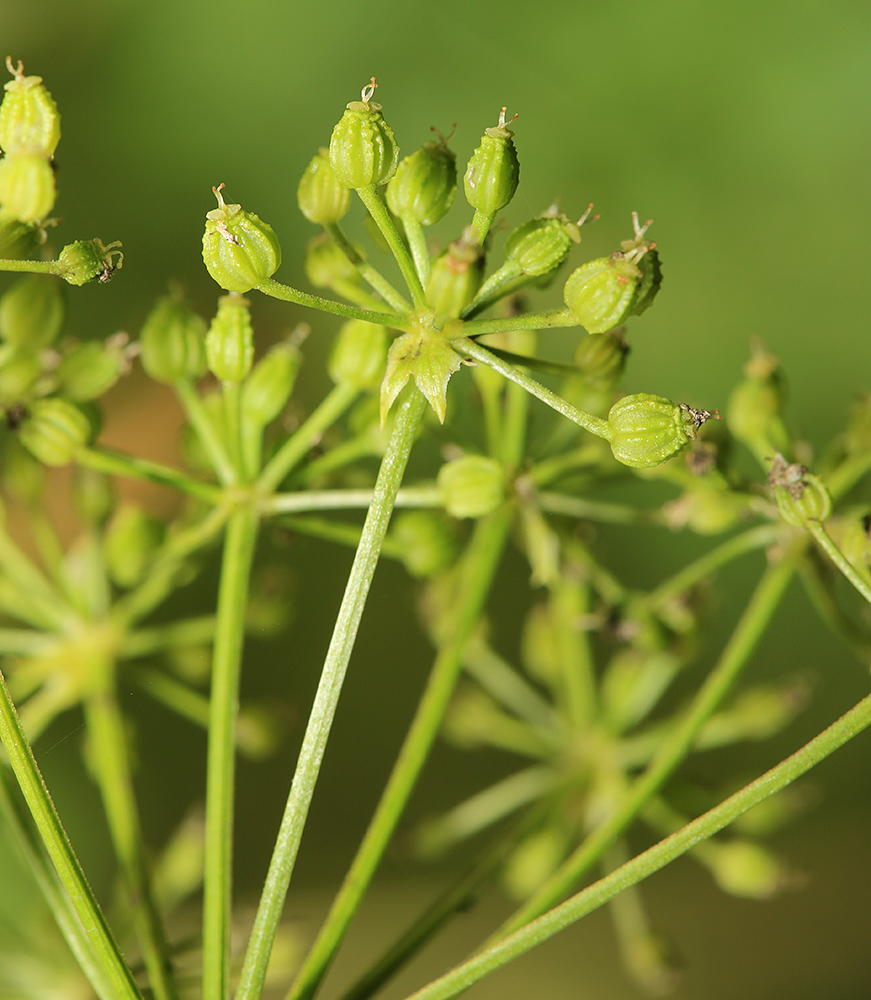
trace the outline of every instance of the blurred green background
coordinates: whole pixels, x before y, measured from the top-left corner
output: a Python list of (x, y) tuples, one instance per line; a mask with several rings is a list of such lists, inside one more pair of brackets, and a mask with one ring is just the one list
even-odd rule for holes
[[(69, 297), (70, 333), (102, 337), (122, 328), (134, 334), (169, 278), (179, 279), (206, 313), (217, 296), (198, 254), (204, 214), (213, 207), (212, 184), (274, 225), (284, 247), (283, 281), (303, 287), (301, 250), (313, 231), (294, 205), (298, 177), (349, 101), (375, 73), (387, 118), (406, 154), (429, 138), (430, 125), (450, 133), (461, 164), (507, 104), (522, 164), (521, 187), (505, 216), (510, 227), (543, 210), (556, 196), (574, 217), (592, 200), (602, 219), (585, 232), (581, 260), (608, 252), (629, 233), (632, 209), (649, 219), (664, 262), (665, 283), (655, 308), (633, 324), (626, 391), (650, 391), (712, 409), (723, 406), (756, 337), (781, 357), (790, 387), (790, 424), (817, 448), (836, 432), (856, 395), (871, 388), (871, 297), (866, 240), (871, 229), (871, 10), (866, 0), (597, 3), (568, 0), (519, 5), (447, 0), (432, 4), (187, 0), (55, 2), (0, 0), (2, 51), (44, 77), (64, 116), (59, 163), (58, 244), (96, 236), (124, 241), (124, 268), (110, 285), (77, 289)], [(726, 899), (688, 862), (653, 879), (648, 890), (653, 918), (676, 938), (688, 969), (676, 997), (866, 997), (871, 993), (869, 747), (865, 737), (820, 768), (812, 780), (823, 791), (820, 805), (777, 839), (780, 851), (810, 878), (802, 889), (765, 904)], [(311, 819), (288, 916), (307, 934), (339, 879), (377, 796), (429, 664), (428, 646), (412, 625), (413, 597), (397, 568), (381, 570)], [(275, 762), (241, 766), (239, 892), (252, 900), (260, 884), (349, 555), (332, 561), (312, 542), (295, 550), (299, 586), (291, 672), (284, 644), (255, 649), (246, 690), (292, 700), (299, 712), (291, 739)], [(768, 767), (867, 690), (867, 669), (812, 620), (801, 592), (792, 593), (757, 659), (761, 675), (807, 672), (818, 680), (813, 707), (777, 744), (751, 748), (738, 763), (751, 774)], [(605, 914), (599, 914), (473, 991), (475, 997), (623, 998), (639, 995), (621, 970)], [(196, 793), (202, 776), (203, 739), (131, 692), (142, 762), (141, 788), (149, 836), (158, 844)], [(99, 888), (105, 841), (94, 794), (79, 778), (77, 719), (56, 724), (40, 756), (65, 820)], [(415, 893), (433, 893), (437, 875), (419, 872), (400, 845), (385, 865), (378, 891), (336, 969), (336, 983), (415, 906)], [(113, 396), (112, 442), (146, 454), (172, 455), (165, 403), (135, 381)], [(409, 815), (419, 817), (475, 788), (505, 764), (486, 758), (479, 775), (463, 756), (440, 749)], [(691, 550), (682, 539), (661, 535), (646, 544), (634, 536), (616, 543), (628, 578), (654, 580)], [(464, 952), (480, 917), (472, 915), (387, 996), (400, 996)], [(727, 573), (711, 654), (727, 634), (759, 566)], [(306, 316), (300, 311), (255, 299), (255, 322), (273, 339)], [(9, 858), (0, 857), (0, 898), (20, 908), (27, 895)], [(500, 605), (515, 614), (526, 570), (508, 565)], [(316, 356), (334, 323), (316, 318), (308, 352)], [(447, 240), (466, 220), (459, 205), (438, 232)], [(314, 373), (301, 391), (316, 401), (326, 382)], [(347, 757), (365, 762), (365, 773), (344, 771)], [(570, 340), (557, 335), (552, 350), (567, 351)], [(494, 897), (483, 908), (503, 912), (506, 904)]]

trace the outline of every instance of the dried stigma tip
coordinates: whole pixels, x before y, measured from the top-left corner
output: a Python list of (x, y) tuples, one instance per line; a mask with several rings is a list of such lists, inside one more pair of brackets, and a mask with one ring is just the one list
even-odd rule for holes
[(378, 85), (377, 85), (375, 77), (373, 76), (369, 84), (364, 87), (361, 93), (361, 100), (366, 103), (370, 102)]

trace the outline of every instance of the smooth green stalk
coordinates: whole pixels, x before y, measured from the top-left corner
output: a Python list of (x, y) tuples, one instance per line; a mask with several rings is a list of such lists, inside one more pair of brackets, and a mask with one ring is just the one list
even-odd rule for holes
[(11, 791), (12, 776), (5, 767), (0, 769), (0, 809), (6, 820), (6, 829), (10, 831), (14, 842), (34, 879), (74, 957), (100, 1000), (114, 1000), (116, 994), (110, 977), (95, 953), (88, 936), (48, 860), (27, 814)]
[(258, 529), (258, 514), (245, 508), (234, 511), (228, 523), (220, 576), (212, 671), (206, 786), (203, 941), (203, 1000), (224, 1000), (228, 996), (229, 950), (232, 886), (232, 849), (235, 776), (235, 727), (249, 580)]
[[(298, 493), (277, 494), (262, 502), (261, 509), (265, 514), (292, 513), (304, 511), (367, 508), (373, 499), (373, 490), (353, 489), (335, 489), (337, 490), (310, 491)], [(439, 508), (443, 506), (442, 492), (436, 485), (404, 488), (397, 493), (395, 507), (429, 509)]]
[(95, 989), (109, 987), (110, 993), (101, 993), (101, 1000), (142, 1000), (141, 995), (93, 895), (61, 823), (11, 699), (4, 676), (0, 671), (0, 738), (45, 847), (81, 928), (81, 938), (86, 939), (95, 962), (102, 968), (104, 975), (100, 982), (91, 982)]
[(375, 223), (384, 237), (398, 265), (412, 298), (414, 304), (417, 309), (426, 308), (426, 303), (423, 287), (413, 262), (394, 224), (386, 205), (379, 195), (375, 186), (371, 186), (357, 189), (357, 193)]
[(423, 228), (421, 224), (416, 218), (410, 216), (401, 219), (403, 224), (415, 266), (421, 285), (425, 289), (429, 280), (431, 269), (431, 263)]
[(405, 330), (408, 324), (401, 314), (392, 311), (386, 312), (364, 309), (305, 293), (267, 277), (257, 288), (262, 293), (279, 300), (301, 305), (321, 311), (341, 316), (348, 319), (358, 319), (377, 324), (382, 324), (391, 328)]
[(127, 735), (114, 690), (114, 664), (108, 658), (95, 656), (90, 665), (92, 687), (84, 702), (85, 716), (90, 742), (92, 769), (100, 791), (115, 852), (119, 862), (126, 895), (126, 911), (135, 929), (141, 948), (151, 990), (157, 1000), (177, 1000), (178, 992), (174, 984), (165, 934), (151, 890), (151, 883), (132, 783)]
[(70, 618), (71, 613), (60, 596), (46, 579), (41, 571), (14, 542), (0, 525), (0, 571), (16, 589), (15, 616), (37, 626), (42, 626), (54, 631), (63, 631)]
[(193, 478), (187, 474), (156, 462), (120, 453), (101, 446), (82, 448), (76, 454), (76, 461), (80, 466), (110, 475), (142, 480), (169, 487), (211, 503), (219, 502), (222, 494), (220, 488)]
[(393, 509), (394, 503), (426, 404), (423, 394), (413, 391), (399, 409), (377, 479), (372, 503), (369, 509), (336, 622), (304, 738), (241, 974), (235, 1000), (256, 1000), (261, 994), (272, 947), (330, 730), (366, 600)]
[(439, 730), (462, 665), (464, 648), (479, 620), (497, 570), (514, 512), (509, 504), (477, 523), (464, 559), (463, 576), (458, 589), (456, 620), (452, 637), (437, 655), (428, 683), (385, 789), (355, 857), (315, 942), (288, 995), (295, 1000), (311, 997), (325, 974), (371, 880), (397, 824)]
[(577, 365), (569, 363), (564, 363), (517, 353), (505, 350), (488, 344), (487, 349), (503, 360), (518, 366), (532, 368), (546, 373), (564, 376), (576, 376), (579, 370)]
[(493, 223), (496, 213), (484, 213), (476, 208), (471, 225), (475, 231), (475, 235), (478, 243), (482, 245)]
[(204, 695), (171, 676), (156, 669), (139, 666), (135, 673), (135, 679), (144, 692), (155, 700), (168, 707), (177, 714), (198, 726), (207, 730), (209, 722), (209, 700)]
[(475, 297), (461, 312), (461, 318), (465, 319), (479, 313), (511, 291), (516, 286), (518, 278), (523, 278), (523, 274), (516, 262), (507, 260), (502, 266), (485, 280)]
[(223, 382), (222, 387), (222, 406), (224, 418), (224, 428), (231, 462), (234, 468), (234, 482), (245, 482), (254, 477), (247, 474), (253, 470), (246, 469), (243, 463), (243, 434), (241, 426), (241, 384), (234, 382)]
[[(457, 352), (485, 364), (505, 377), (520, 386), (564, 416), (598, 437), (610, 440), (611, 434), (607, 421), (601, 419), (574, 407), (563, 399), (513, 366), (502, 360), (486, 348), (465, 337), (451, 341), (452, 345)], [(520, 317), (512, 317), (511, 320), (498, 320), (500, 330), (521, 328), (516, 322)]]
[(353, 246), (347, 238), (338, 223), (327, 224), (324, 228), (369, 285), (380, 294), (385, 301), (396, 313), (407, 314), (413, 310), (409, 302), (373, 267), (367, 262)]
[(26, 272), (57, 275), (62, 275), (65, 269), (59, 260), (41, 261), (10, 259), (0, 259), (0, 271)]
[[(602, 449), (594, 442), (589, 442), (583, 445), (534, 463), (526, 474), (539, 490), (568, 475), (588, 469), (601, 463)], [(633, 508), (637, 517), (646, 513)]]
[(805, 520), (804, 524), (806, 529), (834, 564), (865, 600), (871, 603), (871, 587), (846, 558), (819, 521)]
[(54, 640), (43, 632), (29, 629), (7, 628), (0, 628), (0, 655), (9, 655), (32, 656), (42, 653)]
[(711, 810), (558, 906), (524, 926), (439, 979), (409, 996), (406, 1000), (447, 1000), (458, 995), (488, 974), (523, 954), (610, 900), (630, 886), (635, 885), (727, 826), (754, 806), (784, 788), (871, 725), (871, 696), (868, 696), (833, 724), (795, 753)]
[(214, 637), (215, 618), (212, 614), (200, 617), (139, 629), (124, 636), (119, 654), (126, 659), (149, 656), (169, 650), (211, 644)]
[(258, 478), (257, 484), (262, 493), (272, 493), (296, 464), (302, 460), (310, 449), (321, 437), (326, 430), (335, 423), (356, 398), (358, 390), (344, 383), (335, 386), (306, 420), (284, 443), (266, 465)]
[(490, 941), (499, 940), (547, 910), (575, 886), (580, 879), (616, 841), (687, 755), (701, 729), (728, 693), (767, 627), (792, 577), (799, 552), (793, 551), (776, 564), (767, 568), (717, 663), (691, 702), (682, 720), (666, 738), (646, 770), (630, 787), (614, 814), (591, 833), (551, 878), (491, 937)]
[(510, 322), (505, 319), (500, 318), (481, 320), (466, 320), (463, 324), (463, 331), (466, 337), (478, 337), (487, 334), (503, 332), (507, 329), (516, 330), (526, 329), (533, 330), (539, 330), (555, 328), (573, 328), (579, 325), (575, 316), (567, 309), (545, 313), (531, 314), (521, 314), (511, 317)]
[(236, 472), (222, 437), (212, 417), (207, 411), (202, 398), (189, 380), (183, 379), (174, 383), (173, 387), (183, 407), (188, 421), (204, 450), (211, 466), (220, 482), (224, 485), (233, 484), (236, 480)]
[(841, 638), (848, 644), (863, 663), (871, 663), (871, 640), (866, 631), (847, 616), (835, 599), (832, 590), (822, 578), (821, 564), (814, 560), (805, 559), (799, 566), (799, 575), (807, 596), (820, 619), (833, 633)]
[(363, 458), (380, 457), (383, 453), (383, 445), (372, 433), (366, 433), (334, 445), (326, 452), (310, 461), (294, 475), (292, 482), (304, 484), (314, 482), (323, 477), (347, 466)]
[(607, 502), (588, 500), (584, 498), (549, 492), (536, 493), (536, 502), (542, 511), (584, 520), (615, 524), (662, 523), (658, 510), (652, 511), (639, 510), (630, 506)]

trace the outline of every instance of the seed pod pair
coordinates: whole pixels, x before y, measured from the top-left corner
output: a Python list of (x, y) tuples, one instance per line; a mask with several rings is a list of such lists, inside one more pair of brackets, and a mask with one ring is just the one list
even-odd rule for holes
[(38, 76), (24, 76), (22, 63), (18, 61), (17, 68), (8, 57), (5, 64), (14, 78), (5, 85), (5, 94), (0, 110), (0, 146), (6, 155), (0, 164), (0, 204), (6, 217), (24, 222), (34, 222), (44, 219), (52, 209), (56, 196), (55, 180), (51, 162), (60, 137), (60, 118), (53, 100)]

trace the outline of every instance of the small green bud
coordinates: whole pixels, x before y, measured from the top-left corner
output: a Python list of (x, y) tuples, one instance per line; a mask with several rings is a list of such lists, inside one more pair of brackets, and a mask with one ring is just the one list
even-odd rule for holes
[(0, 203), (6, 215), (23, 222), (35, 222), (47, 217), (54, 205), (56, 198), (56, 188), (54, 172), (49, 161), (39, 155), (9, 155), (0, 161)]
[(551, 209), (547, 213), (520, 226), (509, 235), (505, 245), (505, 258), (516, 266), (520, 274), (532, 277), (542, 277), (557, 269), (565, 260), (573, 245), (580, 242), (579, 224), (573, 223), (563, 214)]
[(590, 335), (580, 341), (574, 352), (574, 361), (579, 370), (579, 374), (591, 385), (609, 388), (616, 384), (624, 370), (629, 347), (624, 339), (622, 330), (618, 329), (602, 334)]
[(60, 283), (54, 276), (33, 274), (18, 279), (0, 298), (0, 335), (7, 342), (29, 352), (36, 353), (54, 342), (59, 334), (64, 320), (65, 307)]
[(2, 457), (4, 491), (10, 496), (28, 505), (41, 502), (46, 475), (44, 466), (23, 446), (17, 435), (6, 435)]
[(203, 259), (209, 273), (219, 286), (227, 291), (244, 293), (259, 285), (276, 271), (281, 262), (281, 248), (274, 229), (254, 214), (243, 210), (239, 204), (226, 205), (221, 193), (224, 184), (212, 188), (220, 207), (207, 213), (203, 244)]
[(650, 256), (656, 245), (643, 238), (651, 221), (639, 226), (637, 213), (632, 212), (634, 239), (621, 242), (622, 249), (607, 257), (591, 261), (576, 269), (570, 276), (564, 288), (564, 301), (579, 323), (590, 333), (603, 333), (624, 323), (630, 316), (638, 314), (648, 308), (659, 289), (662, 279), (658, 256)]
[(176, 295), (170, 295), (159, 300), (146, 318), (141, 330), (139, 340), (143, 367), (154, 380), (170, 384), (180, 380), (196, 380), (206, 372), (205, 341), (206, 325), (204, 320)]
[(649, 468), (660, 464), (681, 451), (696, 435), (701, 426), (712, 417), (719, 419), (717, 411), (696, 410), (684, 404), (675, 404), (664, 397), (643, 393), (622, 397), (609, 411), (608, 424), (611, 435), (609, 443), (615, 458), (623, 464), (636, 468)]
[(0, 259), (27, 259), (45, 239), (45, 234), (41, 227), (34, 223), (26, 223), (13, 218), (0, 219)]
[(783, 866), (772, 853), (758, 843), (736, 839), (724, 844), (709, 840), (697, 848), (697, 852), (711, 872), (719, 887), (732, 895), (758, 899), (768, 899), (782, 889), (787, 879)]
[(273, 347), (254, 367), (243, 386), (241, 404), (244, 421), (264, 427), (271, 423), (282, 411), (291, 395), (302, 360), (301, 353), (295, 344), (287, 341)]
[(527, 837), (515, 848), (507, 860), (502, 877), (503, 883), (507, 891), (514, 899), (524, 900), (530, 897), (556, 870), (565, 858), (569, 844), (567, 830), (551, 824)]
[(8, 155), (26, 154), (51, 159), (60, 139), (60, 116), (54, 101), (38, 76), (24, 76), (22, 61), (15, 67), (8, 56), (5, 64), (15, 79), (5, 84), (5, 96), (0, 107), (0, 148)]
[(19, 431), (21, 442), (43, 465), (60, 466), (68, 464), (74, 457), (79, 448), (86, 444), (91, 437), (92, 429), (87, 416), (75, 405), (61, 398), (53, 397), (34, 401), (28, 408), (28, 414)]
[(236, 292), (220, 297), (217, 312), (208, 330), (205, 343), (208, 368), (222, 382), (241, 383), (252, 369), (254, 353), (253, 329), (247, 300)]
[(79, 517), (87, 523), (96, 526), (102, 525), (117, 506), (117, 497), (114, 481), (106, 475), (91, 469), (76, 467), (72, 479), (72, 499), (74, 508)]
[(502, 107), (497, 126), (485, 130), (481, 143), (470, 159), (464, 174), (464, 188), (467, 201), (477, 211), (486, 216), (491, 216), (510, 202), (516, 191), (519, 181), (519, 162), (512, 138), (514, 133), (507, 127), (505, 117), (507, 108)]
[(75, 402), (83, 402), (98, 398), (111, 388), (125, 372), (129, 371), (130, 364), (127, 354), (127, 335), (122, 333), (104, 342), (89, 341), (76, 344), (62, 356), (56, 372), (60, 385), (60, 394)]
[(391, 526), (390, 539), (400, 548), (400, 557), (408, 572), (417, 579), (427, 578), (449, 567), (454, 561), (456, 554), (456, 541), (448, 521), (434, 512), (424, 510), (400, 511)]
[(9, 344), (0, 347), (0, 406), (7, 408), (26, 399), (32, 387), (42, 372), (42, 364), (38, 355)]
[(338, 384), (345, 384), (361, 390), (378, 388), (384, 374), (388, 350), (388, 334), (386, 328), (380, 325), (358, 320), (351, 320), (342, 325), (332, 349), (328, 365), (329, 376)]
[(767, 481), (774, 492), (774, 497), (781, 515), (786, 523), (795, 527), (802, 527), (808, 521), (824, 522), (830, 516), (832, 509), (831, 497), (824, 483), (800, 464), (789, 464), (778, 452)]
[(300, 209), (308, 220), (318, 225), (325, 225), (338, 222), (348, 211), (350, 204), (349, 190), (338, 181), (329, 160), (329, 151), (322, 147), (309, 164), (298, 185), (297, 196)]
[(770, 459), (772, 452), (787, 449), (789, 442), (789, 436), (782, 418), (784, 403), (784, 389), (777, 358), (759, 345), (755, 345), (751, 359), (744, 367), (745, 378), (734, 387), (730, 395), (726, 412), (727, 427), (733, 436), (747, 446), (760, 461)]
[(385, 183), (393, 176), (397, 167), (399, 149), (392, 130), (381, 115), (381, 105), (371, 100), (377, 85), (373, 76), (371, 83), (364, 88), (360, 100), (349, 103), (339, 123), (334, 127), (330, 142), (329, 155), (331, 165), (338, 181), (347, 188), (357, 189)]
[(484, 255), (471, 227), (467, 227), (460, 239), (451, 243), (433, 262), (426, 290), (427, 303), (435, 310), (435, 323), (440, 326), (445, 320), (458, 318), (463, 310), (474, 298), (481, 286), (484, 266)]
[(60, 276), (70, 284), (80, 286), (94, 279), (105, 282), (111, 278), (116, 270), (121, 268), (123, 263), (123, 253), (118, 249), (123, 245), (119, 240), (105, 246), (99, 238), (88, 241), (78, 241), (63, 248), (59, 257), (60, 269)]
[(455, 518), (478, 518), (495, 510), (505, 500), (505, 485), (503, 468), (495, 459), (474, 455), (467, 455), (441, 466), (438, 474), (437, 481), (446, 511)]
[(104, 553), (107, 569), (113, 581), (120, 587), (129, 588), (141, 582), (145, 577), (152, 559), (165, 536), (165, 525), (158, 519), (148, 515), (139, 507), (133, 504), (125, 503), (119, 507), (108, 525), (104, 539)]
[(386, 201), (391, 211), (401, 219), (410, 218), (422, 225), (432, 225), (441, 220), (451, 208), (457, 189), (456, 158), (443, 137), (437, 142), (429, 142), (401, 161), (386, 189)]

